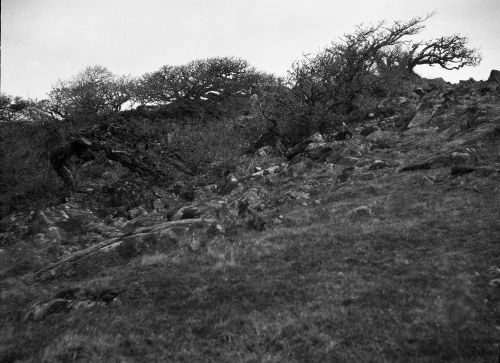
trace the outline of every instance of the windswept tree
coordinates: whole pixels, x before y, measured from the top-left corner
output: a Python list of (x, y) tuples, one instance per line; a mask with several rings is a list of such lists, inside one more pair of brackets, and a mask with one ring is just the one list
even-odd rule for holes
[(138, 80), (135, 92), (135, 100), (142, 104), (168, 105), (172, 108), (176, 107), (188, 112), (202, 114), (207, 110), (217, 112), (238, 98), (247, 97), (257, 92), (262, 85), (272, 81), (273, 77), (257, 71), (244, 60), (233, 57), (218, 57), (193, 61), (185, 65), (177, 66), (166, 65), (154, 72), (146, 74)]
[(424, 24), (433, 14), (420, 17), (415, 17), (407, 21), (395, 21), (390, 26), (381, 21), (377, 25), (357, 26), (354, 32), (343, 36), (315, 54), (309, 54), (294, 63), (288, 73), (286, 80), (286, 89), (280, 88), (275, 97), (267, 97), (268, 101), (264, 107), (264, 112), (278, 124), (285, 125), (284, 132), (296, 140), (309, 135), (315, 131), (332, 131), (341, 127), (346, 122), (363, 120), (365, 114), (378, 103), (377, 99), (404, 91), (401, 82), (410, 82), (415, 77), (414, 68), (419, 65), (438, 65), (446, 69), (456, 69), (469, 65), (473, 66), (479, 64), (480, 56), (477, 50), (467, 46), (468, 41), (466, 37), (455, 35), (427, 41), (415, 42), (414, 37), (424, 29)]
[(0, 96), (0, 121), (9, 121), (16, 120), (18, 115), (24, 110), (29, 107), (32, 101), (23, 99), (17, 96), (15, 97), (2, 93)]
[(411, 71), (418, 65), (438, 65), (443, 68), (449, 70), (459, 69), (465, 66), (478, 66), (481, 60), (481, 56), (476, 48), (467, 47), (469, 41), (467, 37), (455, 34), (456, 35), (446, 36), (427, 41), (422, 41), (411, 45), (408, 51), (404, 55), (407, 60), (406, 65), (408, 70)]
[(382, 82), (377, 82), (380, 73), (403, 69), (407, 74), (412, 74), (416, 65), (438, 65), (446, 69), (457, 69), (467, 65), (474, 66), (480, 63), (480, 56), (477, 50), (467, 46), (468, 41), (466, 37), (458, 35), (448, 36), (428, 41), (412, 42), (411, 37), (419, 33), (424, 27), (424, 23), (432, 14), (422, 17), (416, 17), (406, 21), (397, 21), (387, 27), (383, 22), (368, 26), (358, 26), (353, 33), (344, 35), (340, 40), (331, 44), (317, 54), (304, 56), (304, 58), (294, 63), (288, 75), (288, 83), (301, 102), (309, 106), (310, 111), (321, 109), (326, 113), (332, 112), (349, 114), (355, 107), (356, 98), (373, 90)]
[(417, 17), (405, 22), (397, 21), (390, 27), (385, 27), (383, 22), (367, 27), (358, 26), (354, 33), (344, 35), (339, 42), (334, 42), (316, 55), (306, 56), (301, 60), (294, 63), (288, 75), (289, 84), (305, 103), (313, 107), (322, 107), (326, 112), (343, 107), (347, 113), (352, 107), (353, 100), (366, 86), (365, 81), (375, 68), (376, 62), (389, 49), (403, 43), (405, 37), (414, 35), (423, 29), (423, 23), (428, 17)]
[(53, 88), (49, 95), (52, 102), (53, 111), (66, 118), (71, 117), (95, 115), (103, 112), (112, 111), (119, 111), (123, 104), (130, 100), (132, 96), (132, 78), (125, 76), (119, 76), (115, 75), (105, 67), (97, 65), (88, 67), (69, 80), (60, 80)]

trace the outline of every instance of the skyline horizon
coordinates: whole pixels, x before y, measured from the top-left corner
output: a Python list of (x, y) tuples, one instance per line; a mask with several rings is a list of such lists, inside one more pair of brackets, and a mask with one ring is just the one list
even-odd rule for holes
[(500, 6), (497, 0), (423, 0), (417, 4), (410, 3), (402, 5), (395, 0), (381, 0), (376, 3), (366, 0), (353, 0), (349, 4), (339, 1), (317, 0), (277, 0), (267, 3), (249, 0), (216, 0), (209, 7), (201, 0), (191, 0), (181, 3), (156, 0), (86, 0), (68, 3), (63, 0), (2, 0), (1, 57), (1, 92), (10, 95), (43, 100), (58, 81), (69, 79), (88, 66), (101, 65), (117, 75), (141, 76), (146, 73), (155, 71), (164, 65), (181, 65), (191, 61), (219, 56), (230, 56), (244, 59), (257, 70), (283, 77), (294, 61), (306, 54), (315, 53), (345, 34), (351, 33), (358, 24), (374, 24), (382, 20), (390, 24), (396, 20), (404, 20), (434, 12), (434, 16), (424, 23), (425, 27), (415, 38), (422, 40), (460, 33), (469, 38), (469, 47), (478, 48), (483, 57), (481, 65), (450, 71), (439, 67), (417, 66), (416, 73), (425, 78), (441, 78), (452, 83), (467, 79), (486, 80), (491, 70), (500, 68), (500, 43), (494, 37), (500, 30), (494, 15)]

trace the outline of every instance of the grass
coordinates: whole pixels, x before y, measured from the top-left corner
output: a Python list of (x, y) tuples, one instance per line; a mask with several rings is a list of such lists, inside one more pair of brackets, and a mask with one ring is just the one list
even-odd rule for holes
[[(435, 362), (439, 361), (466, 362), (496, 361), (499, 349), (500, 291), (487, 283), (499, 275), (491, 266), (500, 266), (500, 196), (495, 176), (480, 179), (472, 174), (433, 185), (420, 183), (422, 173), (388, 174), (381, 171), (377, 182), (357, 182), (333, 192), (327, 182), (317, 185), (320, 202), (303, 206), (301, 201), (287, 201), (279, 207), (286, 221), (263, 232), (242, 231), (230, 237), (215, 239), (203, 254), (181, 250), (137, 257), (126, 265), (116, 266), (94, 273), (101, 284), (122, 288), (122, 293), (112, 303), (50, 315), (38, 322), (21, 320), (29, 305), (69, 285), (80, 286), (87, 280), (43, 283), (31, 287), (11, 279), (9, 286), (4, 280), (0, 313), (1, 339), (0, 362), (34, 359), (49, 362), (87, 361), (272, 362)], [(351, 217), (347, 212), (361, 205), (369, 205), (373, 215)], [(286, 224), (287, 215), (293, 215), (293, 224)], [(473, 183), (478, 191), (467, 189)]]

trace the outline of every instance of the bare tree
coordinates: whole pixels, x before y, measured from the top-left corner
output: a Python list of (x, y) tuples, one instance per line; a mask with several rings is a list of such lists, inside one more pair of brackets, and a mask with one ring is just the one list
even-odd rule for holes
[(438, 65), (447, 70), (459, 69), (465, 66), (477, 66), (481, 60), (481, 56), (477, 49), (468, 47), (467, 45), (469, 41), (467, 37), (455, 34), (455, 35), (441, 37), (433, 40), (420, 42), (411, 45), (410, 49), (407, 54), (407, 68), (411, 71), (418, 65)]
[(116, 76), (105, 67), (97, 65), (86, 68), (69, 80), (59, 80), (52, 90), (49, 95), (55, 111), (64, 117), (70, 117), (76, 115), (93, 115), (107, 111), (119, 111), (122, 105), (132, 98), (132, 78), (125, 76)]
[(294, 63), (288, 75), (288, 81), (296, 93), (301, 96), (304, 102), (313, 107), (322, 107), (329, 111), (343, 105), (349, 107), (356, 96), (366, 85), (363, 81), (364, 77), (372, 71), (377, 60), (388, 49), (404, 43), (404, 38), (419, 33), (424, 27), (423, 23), (432, 15), (428, 15), (424, 17), (416, 17), (405, 22), (395, 21), (391, 27), (385, 27), (383, 22), (366, 27), (358, 26), (354, 33), (344, 35), (339, 42), (335, 42), (314, 56), (306, 56), (300, 61)]

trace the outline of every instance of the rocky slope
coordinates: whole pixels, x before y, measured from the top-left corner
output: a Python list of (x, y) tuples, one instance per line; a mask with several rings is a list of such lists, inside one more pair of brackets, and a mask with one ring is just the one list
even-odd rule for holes
[[(436, 81), (410, 98), (387, 99), (347, 141), (330, 141), (330, 135), (313, 135), (302, 152), (288, 160), (270, 147), (259, 149), (254, 164), (263, 161), (268, 167), (247, 175), (229, 174), (224, 182), (192, 191), (180, 182), (173, 187), (146, 185), (134, 176), (111, 185), (107, 194), (102, 189), (76, 194), (61, 204), (28, 213), (14, 213), (1, 220), (0, 249), (0, 361), (192, 361), (484, 361), (498, 356), (500, 261), (500, 84), (468, 81), (455, 85)], [(415, 115), (401, 126), (403, 112), (409, 110)], [(135, 207), (122, 207), (133, 198)]]

